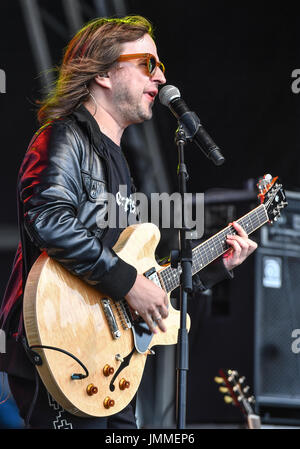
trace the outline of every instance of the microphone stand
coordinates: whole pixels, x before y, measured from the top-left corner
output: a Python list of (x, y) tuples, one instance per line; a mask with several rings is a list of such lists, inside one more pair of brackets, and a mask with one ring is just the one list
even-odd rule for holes
[(184, 429), (186, 422), (186, 394), (187, 374), (189, 367), (189, 359), (188, 332), (186, 327), (187, 311), (187, 294), (192, 292), (192, 250), (190, 240), (186, 238), (186, 231), (188, 230), (185, 225), (184, 206), (184, 199), (188, 177), (187, 169), (184, 160), (184, 148), (186, 144), (186, 135), (183, 127), (179, 124), (175, 137), (175, 142), (178, 149), (178, 173), (179, 189), (182, 200), (182, 215), (183, 221), (182, 226), (179, 232), (179, 251), (175, 251), (171, 252), (171, 266), (177, 269), (179, 262), (181, 267), (180, 298), (180, 327), (178, 331), (177, 356), (176, 366), (177, 374), (177, 429)]

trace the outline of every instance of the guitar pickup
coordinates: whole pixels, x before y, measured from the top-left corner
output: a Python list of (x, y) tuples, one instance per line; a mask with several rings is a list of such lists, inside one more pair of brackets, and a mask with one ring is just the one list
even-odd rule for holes
[(132, 326), (128, 313), (127, 313), (125, 301), (121, 300), (122, 301), (115, 302), (115, 306), (119, 316), (120, 320), (121, 323), (124, 330), (129, 329), (132, 327)]
[(158, 286), (161, 288), (162, 288), (159, 278), (158, 273), (157, 273), (155, 268), (153, 266), (152, 268), (148, 270), (148, 271), (144, 273), (144, 276), (153, 282)]
[(107, 298), (102, 298), (101, 301), (102, 306), (108, 322), (112, 335), (114, 339), (117, 339), (121, 337), (121, 333), (119, 329), (114, 315), (111, 307), (110, 300)]

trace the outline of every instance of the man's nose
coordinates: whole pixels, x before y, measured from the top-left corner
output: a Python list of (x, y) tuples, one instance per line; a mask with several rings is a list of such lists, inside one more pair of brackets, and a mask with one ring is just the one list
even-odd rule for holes
[(164, 84), (166, 83), (166, 79), (164, 74), (162, 70), (158, 67), (157, 67), (153, 76), (152, 80), (158, 83), (159, 84)]

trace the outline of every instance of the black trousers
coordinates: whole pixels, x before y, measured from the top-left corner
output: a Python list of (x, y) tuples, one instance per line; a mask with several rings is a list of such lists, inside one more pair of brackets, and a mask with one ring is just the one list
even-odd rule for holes
[(36, 382), (32, 381), (9, 375), (8, 380), (9, 386), (13, 397), (19, 410), (19, 414), (24, 421), (27, 428), (36, 429), (137, 429), (134, 412), (134, 400), (127, 407), (117, 414), (104, 418), (89, 418), (79, 417), (71, 414), (62, 408), (53, 398), (48, 392), (37, 375)]

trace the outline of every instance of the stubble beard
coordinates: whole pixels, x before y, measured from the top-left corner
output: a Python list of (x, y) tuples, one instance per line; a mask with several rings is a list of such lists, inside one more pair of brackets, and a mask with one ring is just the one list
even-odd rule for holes
[(126, 123), (126, 127), (130, 124), (139, 123), (143, 122), (152, 118), (152, 111), (153, 103), (146, 104), (145, 100), (142, 95), (135, 94), (129, 90), (126, 86), (121, 86), (115, 94), (113, 100), (119, 113), (122, 120)]

